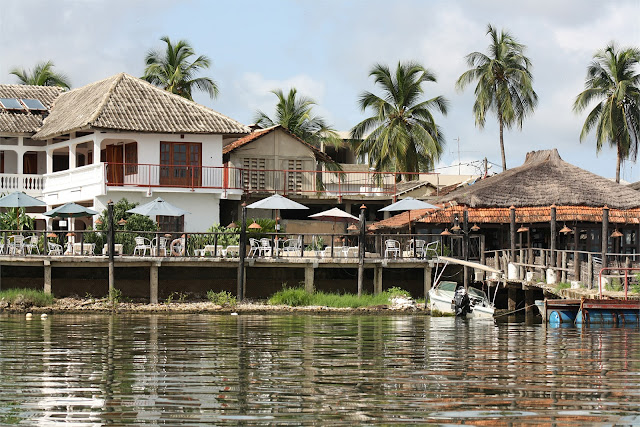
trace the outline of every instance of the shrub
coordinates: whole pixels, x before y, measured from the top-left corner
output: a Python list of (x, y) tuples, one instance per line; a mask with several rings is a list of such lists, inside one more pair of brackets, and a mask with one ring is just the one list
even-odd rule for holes
[(34, 289), (18, 288), (13, 288), (1, 291), (0, 292), (0, 300), (4, 300), (8, 302), (12, 305), (19, 302), (23, 307), (37, 306), (39, 307), (52, 305), (54, 299), (52, 295), (46, 294), (42, 291)]
[(288, 288), (285, 283), (282, 290), (277, 292), (268, 300), (269, 304), (276, 305), (301, 306), (306, 306), (310, 305), (311, 301), (312, 294), (308, 293), (305, 289), (301, 287), (293, 288)]
[(385, 292), (389, 295), (389, 299), (390, 298), (398, 296), (406, 297), (410, 297), (410, 293), (407, 291), (398, 287), (391, 287)]
[(237, 305), (237, 298), (229, 292), (227, 291), (214, 292), (212, 289), (207, 292), (207, 298), (211, 303), (222, 306), (229, 306), (233, 307)]
[(571, 287), (570, 283), (564, 282), (558, 282), (556, 286), (556, 290), (559, 291), (565, 289), (567, 289)]
[(605, 289), (608, 291), (622, 291), (624, 288), (623, 284), (621, 283), (619, 279), (615, 278), (613, 278), (605, 285)]

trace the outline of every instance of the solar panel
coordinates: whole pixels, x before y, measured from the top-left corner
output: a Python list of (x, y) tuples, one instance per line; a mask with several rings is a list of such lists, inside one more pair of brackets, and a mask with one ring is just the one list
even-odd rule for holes
[(43, 105), (41, 101), (36, 99), (21, 99), (21, 100), (27, 107), (30, 111), (47, 111), (47, 108)]
[(9, 110), (25, 110), (24, 106), (20, 103), (18, 99), (12, 98), (0, 98), (0, 105), (6, 109)]

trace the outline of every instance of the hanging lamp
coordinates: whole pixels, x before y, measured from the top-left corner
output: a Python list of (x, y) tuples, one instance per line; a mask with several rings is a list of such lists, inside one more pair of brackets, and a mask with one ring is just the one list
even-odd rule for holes
[(477, 224), (473, 223), (475, 224), (470, 228), (472, 230), (470, 231), (476, 232), (480, 230), (480, 228)]

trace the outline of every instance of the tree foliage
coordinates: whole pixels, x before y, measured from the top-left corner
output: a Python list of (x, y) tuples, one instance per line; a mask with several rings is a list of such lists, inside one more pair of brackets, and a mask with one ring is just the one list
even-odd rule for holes
[(318, 104), (311, 98), (298, 95), (296, 88), (291, 88), (286, 97), (281, 89), (271, 91), (278, 98), (273, 119), (261, 111), (257, 111), (254, 120), (259, 126), (268, 127), (278, 125), (282, 126), (301, 139), (310, 144), (319, 147), (322, 143), (334, 145), (339, 145), (341, 141), (336, 131), (328, 124), (324, 118), (314, 115), (313, 107)]
[(595, 130), (596, 142), (596, 151), (600, 152), (604, 143), (608, 143), (617, 149), (616, 182), (620, 182), (620, 169), (622, 162), (630, 158), (635, 161), (637, 157), (640, 134), (640, 75), (638, 68), (640, 61), (640, 49), (634, 48), (618, 49), (612, 41), (607, 47), (596, 52), (593, 60), (587, 68), (587, 74), (585, 82), (585, 90), (576, 97), (573, 108), (576, 113), (584, 111), (593, 102), (597, 102), (594, 108), (589, 112), (583, 126), (580, 136), (581, 143), (590, 132)]
[(42, 86), (57, 86), (66, 89), (70, 89), (71, 85), (67, 76), (61, 73), (53, 71), (54, 65), (52, 61), (38, 62), (32, 70), (22, 68), (22, 69), (16, 67), (10, 70), (10, 74), (15, 75), (19, 80), (20, 84)]
[[(446, 144), (443, 132), (436, 123), (431, 111), (436, 110), (445, 116), (447, 112), (448, 101), (440, 95), (427, 100), (421, 100), (424, 93), (422, 84), (428, 82), (436, 82), (435, 73), (416, 62), (399, 63), (393, 75), (387, 65), (376, 64), (369, 73), (382, 90), (382, 96), (367, 91), (360, 95), (359, 104), (362, 111), (371, 110), (374, 114), (359, 123), (351, 130), (351, 136), (355, 141), (356, 155), (368, 154), (369, 162), (377, 171), (426, 172), (433, 169), (435, 163), (440, 157)], [(415, 175), (406, 175), (406, 179), (414, 179)]]
[(207, 56), (201, 55), (193, 59), (196, 55), (191, 45), (185, 40), (180, 40), (174, 45), (167, 35), (160, 39), (167, 44), (164, 51), (149, 50), (145, 59), (146, 66), (142, 79), (147, 81), (170, 92), (191, 100), (193, 90), (197, 89), (206, 93), (212, 98), (217, 97), (219, 89), (216, 83), (210, 77), (195, 77), (202, 71), (210, 67), (211, 61)]
[(530, 59), (524, 54), (526, 46), (517, 42), (515, 38), (508, 32), (504, 30), (498, 33), (497, 29), (489, 24), (486, 33), (491, 39), (487, 54), (479, 52), (473, 52), (466, 56), (467, 65), (471, 68), (460, 76), (456, 84), (460, 91), (473, 82), (477, 82), (475, 90), (475, 101), (473, 107), (473, 112), (477, 126), (482, 129), (485, 125), (487, 114), (491, 112), (495, 113), (498, 121), (500, 134), (500, 145), (503, 170), (507, 169), (503, 134), (505, 126), (508, 130), (515, 125), (521, 128), (525, 118), (532, 113), (537, 105), (538, 97), (533, 88), (533, 78), (531, 72), (532, 65)]

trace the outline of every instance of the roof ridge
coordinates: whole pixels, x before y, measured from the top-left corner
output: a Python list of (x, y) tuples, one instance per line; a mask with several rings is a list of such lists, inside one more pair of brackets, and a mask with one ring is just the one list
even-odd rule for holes
[[(122, 72), (120, 73), (103, 80), (99, 82), (107, 81), (109, 78), (114, 79), (109, 88), (106, 92), (102, 100), (94, 112), (87, 121), (87, 124), (90, 125), (97, 120), (102, 113), (103, 109), (113, 94), (115, 89), (120, 81), (122, 81), (126, 73)], [(99, 83), (98, 81), (93, 84)]]
[(145, 84), (149, 86), (160, 93), (170, 98), (173, 97), (181, 102), (186, 103), (204, 111), (208, 113), (213, 113), (213, 114), (236, 123), (246, 129), (249, 134), (250, 132), (248, 126), (242, 123), (219, 112), (193, 101), (163, 89), (150, 83), (145, 80), (131, 75), (124, 72), (120, 74), (122, 74), (128, 78), (132, 79), (138, 83)]

